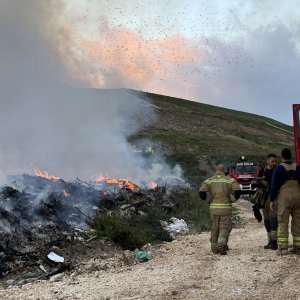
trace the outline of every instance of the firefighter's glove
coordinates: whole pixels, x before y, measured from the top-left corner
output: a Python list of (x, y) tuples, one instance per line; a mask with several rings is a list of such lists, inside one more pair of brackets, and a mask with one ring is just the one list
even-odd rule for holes
[(254, 204), (252, 208), (253, 210), (254, 215), (258, 222), (261, 222), (262, 220), (262, 216), (259, 208), (257, 204)]
[(207, 193), (203, 191), (199, 191), (199, 195), (201, 200), (206, 200), (207, 198)]
[(257, 178), (251, 182), (251, 189), (255, 189), (256, 188), (266, 190), (268, 185), (268, 183), (263, 179), (265, 178)]

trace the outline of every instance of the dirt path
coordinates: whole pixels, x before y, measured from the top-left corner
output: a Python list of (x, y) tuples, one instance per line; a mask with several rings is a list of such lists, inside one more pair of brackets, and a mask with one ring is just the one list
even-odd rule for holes
[(127, 265), (87, 273), (57, 276), (50, 281), (44, 281), (0, 291), (0, 299), (130, 299), (273, 299), (300, 299), (300, 257), (291, 255), (286, 257), (278, 257), (275, 251), (262, 249), (266, 239), (263, 225), (256, 222), (252, 215), (250, 204), (242, 199), (236, 204), (246, 225), (242, 228), (233, 230), (230, 239), (230, 253), (226, 256), (213, 255), (210, 251), (209, 233), (200, 234), (181, 237), (171, 243), (163, 244), (158, 252), (153, 256), (152, 260), (143, 264)]

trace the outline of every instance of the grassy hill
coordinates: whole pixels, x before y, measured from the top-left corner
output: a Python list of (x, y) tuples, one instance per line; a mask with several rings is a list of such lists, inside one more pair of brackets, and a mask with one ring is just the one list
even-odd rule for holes
[[(223, 108), (155, 94), (131, 91), (152, 104), (157, 116), (157, 120), (146, 127), (129, 139), (133, 144), (144, 144), (145, 140), (153, 144), (156, 153), (163, 153), (171, 165), (179, 163), (184, 171), (185, 179), (192, 183), (192, 189), (175, 191), (168, 198), (177, 205), (168, 210), (158, 202), (144, 210), (144, 214), (137, 214), (125, 219), (121, 216), (99, 216), (91, 223), (93, 227), (100, 236), (107, 236), (126, 248), (133, 249), (148, 242), (153, 243), (163, 240), (169, 240), (159, 225), (161, 220), (167, 220), (172, 216), (185, 220), (191, 227), (193, 231), (209, 230), (210, 226), (209, 201), (199, 201), (199, 196), (195, 187), (212, 172), (212, 165), (218, 163), (224, 163), (228, 166), (237, 160), (240, 155), (245, 155), (248, 159), (264, 164), (267, 153), (272, 152), (278, 155), (283, 147), (293, 147), (293, 140), (292, 127), (268, 118), (256, 115)], [(235, 225), (239, 224), (239, 216), (235, 209), (232, 220)], [(102, 229), (108, 227), (109, 231)]]
[(212, 164), (218, 162), (222, 162), (228, 165), (233, 162), (235, 162), (240, 155), (244, 155), (249, 159), (262, 163), (265, 161), (266, 153), (273, 152), (279, 156), (280, 150), (284, 147), (291, 147), (293, 150), (293, 140), (292, 127), (269, 118), (252, 114), (195, 102), (166, 96), (149, 93), (142, 93), (143, 97), (152, 103), (158, 117), (158, 120), (131, 138), (132, 142), (141, 139), (150, 139), (160, 146), (166, 154), (167, 159), (172, 163), (178, 163), (183, 167), (186, 177), (191, 180), (200, 176), (206, 176)]

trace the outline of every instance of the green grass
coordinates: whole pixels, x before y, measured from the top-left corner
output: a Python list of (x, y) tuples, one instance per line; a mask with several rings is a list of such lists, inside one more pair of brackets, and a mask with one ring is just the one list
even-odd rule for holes
[(125, 249), (133, 250), (142, 246), (147, 243), (158, 243), (162, 241), (170, 241), (172, 240), (168, 232), (162, 229), (160, 224), (160, 220), (167, 221), (172, 217), (176, 217), (180, 219), (184, 219), (194, 232), (205, 231), (210, 229), (209, 205), (208, 205), (207, 201), (201, 201), (196, 190), (189, 189), (172, 194), (172, 199), (176, 204), (171, 210), (167, 210), (161, 203), (154, 203), (144, 211), (145, 215), (134, 214), (129, 217), (123, 217), (118, 214), (108, 215), (100, 214), (94, 217), (93, 221), (89, 221), (89, 225), (95, 230), (98, 237), (107, 237), (113, 240), (118, 245)]
[[(147, 139), (161, 145), (159, 152), (164, 154), (169, 163), (174, 164), (178, 163), (183, 167), (185, 177), (189, 178), (197, 176), (201, 179), (207, 173), (207, 169), (217, 162), (229, 165), (237, 160), (240, 155), (245, 155), (248, 159), (263, 164), (268, 153), (273, 152), (279, 156), (282, 148), (287, 147), (294, 149), (293, 142), (292, 127), (269, 118), (248, 113), (223, 108), (181, 99), (148, 93), (141, 93), (145, 99), (155, 105), (158, 118), (157, 121), (130, 138), (130, 142), (134, 143), (139, 140)], [(286, 132), (270, 126), (266, 123), (270, 123), (291, 132)]]
[(265, 126), (267, 122), (280, 127), (286, 130), (292, 131), (291, 126), (282, 123), (270, 118), (249, 113), (241, 111), (233, 110), (221, 107), (196, 102), (183, 99), (149, 93), (144, 93), (145, 97), (146, 98), (156, 105), (160, 107), (164, 104), (169, 104), (173, 106), (181, 107), (183, 109), (188, 109), (193, 110), (193, 114), (198, 113), (208, 116), (211, 118), (216, 118), (225, 120), (230, 119), (238, 119), (238, 121), (247, 125), (252, 124), (257, 125), (261, 125)]

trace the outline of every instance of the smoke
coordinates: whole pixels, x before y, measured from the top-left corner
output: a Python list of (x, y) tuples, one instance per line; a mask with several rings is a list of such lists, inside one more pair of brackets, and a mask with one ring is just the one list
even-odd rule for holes
[(71, 36), (67, 30), (63, 29), (64, 9), (63, 1), (52, 1), (26, 0), (21, 1), (1, 0), (0, 5), (0, 68), (5, 71), (0, 74), (1, 107), (0, 114), (0, 177), (21, 172), (29, 172), (35, 167), (46, 170), (51, 174), (68, 179), (78, 177), (85, 179), (94, 179), (101, 173), (106, 176), (130, 178), (134, 181), (149, 180), (161, 175), (171, 174), (172, 170), (162, 163), (150, 165), (139, 153), (134, 152), (127, 141), (127, 137), (155, 119), (151, 105), (137, 96), (125, 90), (99, 90), (74, 88), (79, 85), (88, 85), (87, 81), (80, 77), (77, 61), (70, 50)]
[(17, 80), (20, 84), (30, 81), (39, 80), (50, 82), (60, 81), (67, 75), (59, 53), (60, 44), (66, 36), (59, 26), (59, 12), (63, 7), (60, 1), (45, 1), (31, 0), (17, 1), (1, 0), (0, 5), (0, 35), (1, 39), (0, 48), (0, 66), (2, 71), (0, 75), (1, 80), (6, 80), (6, 82), (15, 84)]

